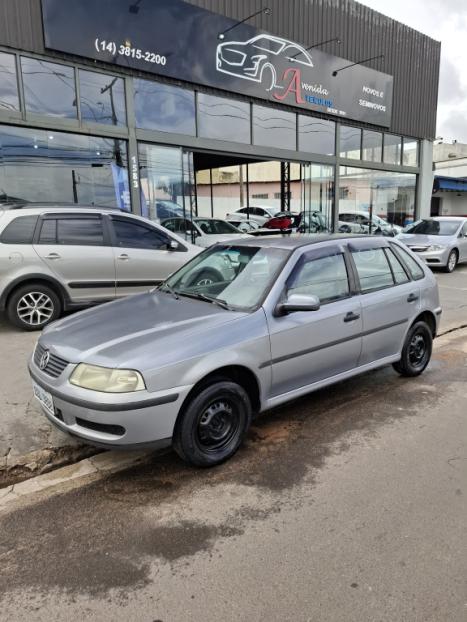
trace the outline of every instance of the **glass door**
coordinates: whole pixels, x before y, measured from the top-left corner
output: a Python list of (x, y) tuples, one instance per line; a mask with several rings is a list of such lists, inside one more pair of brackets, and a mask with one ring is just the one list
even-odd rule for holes
[[(139, 143), (138, 152), (140, 168), (141, 202), (141, 215), (161, 224), (170, 219), (182, 219), (189, 222), (196, 214), (196, 202), (193, 163), (193, 154), (178, 147), (169, 147), (145, 143)], [(189, 232), (191, 237), (192, 226), (188, 229), (188, 223), (180, 223), (179, 233), (182, 228)]]
[(301, 165), (301, 211), (300, 230), (307, 233), (323, 233), (332, 231), (332, 218), (334, 203), (334, 166), (306, 163)]

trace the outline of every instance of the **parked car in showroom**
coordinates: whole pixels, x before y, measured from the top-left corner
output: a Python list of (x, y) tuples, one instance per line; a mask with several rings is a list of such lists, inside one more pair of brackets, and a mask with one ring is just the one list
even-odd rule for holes
[(257, 206), (251, 206), (249, 207), (243, 207), (233, 212), (226, 215), (226, 220), (230, 220), (232, 218), (244, 220), (252, 220), (257, 222), (261, 226), (271, 218), (278, 212), (277, 208), (266, 206), (261, 207)]
[[(368, 236), (281, 236), (214, 245), (200, 254), (150, 293), (114, 302), (59, 320), (43, 331), (29, 364), (34, 392), (49, 420), (62, 430), (90, 443), (114, 448), (159, 447), (172, 443), (179, 455), (194, 466), (212, 466), (232, 457), (247, 433), (253, 413), (264, 411), (323, 387), (391, 363), (402, 376), (417, 376), (428, 366), (441, 312), (436, 280), (429, 268), (404, 246), (391, 238)], [(212, 277), (205, 281), (200, 277), (208, 271)]]
[(370, 212), (360, 211), (354, 211), (350, 212), (341, 212), (339, 215), (339, 220), (344, 223), (352, 224), (360, 228), (362, 232), (393, 237), (402, 232), (402, 227), (392, 224), (375, 214), (370, 215)]
[(0, 309), (14, 325), (26, 330), (41, 329), (67, 311), (145, 291), (161, 282), (190, 259), (200, 252), (199, 248), (188, 243), (149, 220), (118, 210), (92, 207), (28, 205), (21, 209), (4, 210), (0, 214)]
[(297, 227), (301, 219), (300, 214), (293, 213), (288, 211), (278, 213), (264, 224), (263, 227), (269, 229), (283, 229), (288, 230)]
[(231, 224), (243, 233), (252, 233), (256, 230), (260, 228), (260, 226), (258, 222), (251, 220), (246, 220), (236, 219), (233, 215), (225, 220)]
[(409, 226), (397, 237), (429, 265), (433, 267), (439, 267), (448, 273), (453, 272), (459, 263), (467, 262), (467, 218), (455, 217), (436, 217), (420, 220)]
[(193, 240), (195, 244), (206, 248), (218, 242), (223, 242), (233, 239), (241, 239), (249, 236), (242, 232), (229, 222), (220, 219), (205, 217), (195, 217), (191, 219), (183, 218), (173, 218), (161, 221), (161, 225), (170, 231), (175, 233), (184, 238), (189, 240)]

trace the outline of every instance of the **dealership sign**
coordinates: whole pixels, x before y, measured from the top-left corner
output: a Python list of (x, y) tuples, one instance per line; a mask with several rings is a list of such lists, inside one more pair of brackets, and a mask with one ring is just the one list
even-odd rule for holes
[[(338, 72), (350, 62), (315, 49), (309, 51), (303, 46), (283, 38), (259, 31), (246, 23), (230, 29), (237, 23), (226, 17), (178, 0), (42, 0), (45, 42), (47, 48), (201, 85), (207, 86), (301, 108), (388, 127), (391, 121), (393, 77), (358, 64)], [(224, 38), (218, 36), (229, 29)]]

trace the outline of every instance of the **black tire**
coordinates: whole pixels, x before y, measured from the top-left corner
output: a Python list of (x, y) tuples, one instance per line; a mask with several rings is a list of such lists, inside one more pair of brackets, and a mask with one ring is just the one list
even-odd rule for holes
[(214, 270), (208, 269), (204, 269), (194, 276), (188, 285), (191, 287), (196, 286), (210, 285), (222, 281), (222, 275)]
[(418, 321), (410, 329), (408, 333), (403, 347), (400, 361), (393, 364), (393, 368), (401, 375), (405, 377), (414, 377), (420, 375), (426, 368), (431, 358), (432, 351), (433, 337), (430, 327), (423, 321)]
[(173, 446), (180, 457), (189, 464), (199, 467), (210, 467), (220, 464), (230, 458), (236, 452), (244, 438), (250, 426), (252, 414), (251, 402), (247, 393), (241, 386), (228, 380), (219, 379), (214, 381), (203, 389), (192, 398), (180, 414), (175, 427), (173, 438)]
[(443, 267), (444, 272), (451, 273), (454, 271), (457, 266), (459, 255), (457, 250), (453, 249), (450, 253), (448, 258), (447, 265)]
[(62, 305), (59, 296), (48, 286), (38, 283), (31, 283), (17, 288), (10, 296), (7, 305), (7, 316), (10, 322), (17, 327), (27, 331), (41, 330), (48, 324), (60, 317), (62, 310)]

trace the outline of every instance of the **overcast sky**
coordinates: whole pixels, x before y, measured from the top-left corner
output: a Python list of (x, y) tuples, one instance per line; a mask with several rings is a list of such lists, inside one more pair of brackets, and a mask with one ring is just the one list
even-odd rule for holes
[(363, 4), (424, 33), (441, 42), (442, 47), (437, 136), (443, 137), (446, 142), (454, 139), (467, 144), (467, 0), (390, 0), (358, 0)]

